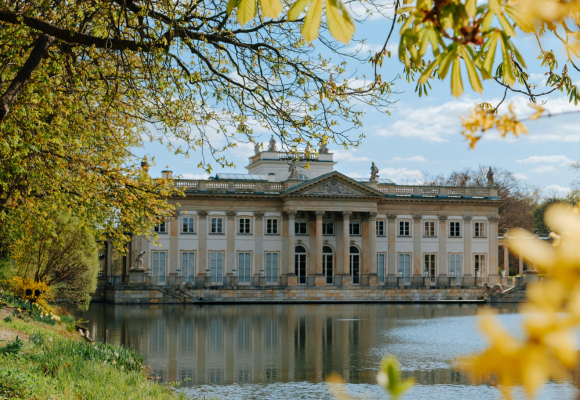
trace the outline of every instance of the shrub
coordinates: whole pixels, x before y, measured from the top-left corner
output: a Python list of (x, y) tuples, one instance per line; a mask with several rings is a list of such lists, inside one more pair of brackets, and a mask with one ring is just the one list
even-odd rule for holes
[[(0, 287), (5, 291), (7, 296), (13, 295), (14, 300), (19, 300), (25, 304), (19, 304), (19, 306), (28, 309), (35, 303), (49, 311), (53, 311), (48, 302), (53, 300), (50, 287), (45, 282), (36, 282), (32, 280), (16, 276), (6, 280), (0, 281)], [(35, 295), (39, 293), (39, 297)], [(25, 305), (29, 303), (29, 307)]]
[(18, 354), (23, 346), (23, 342), (20, 340), (18, 336), (17, 335), (14, 341), (7, 342), (9, 343), (4, 347), (0, 347), (0, 354)]
[[(9, 398), (29, 398), (31, 394), (29, 387), (29, 377), (23, 373), (7, 370), (0, 370), (0, 399)], [(6, 360), (2, 360), (0, 357), (0, 361), (5, 362), (9, 362)]]

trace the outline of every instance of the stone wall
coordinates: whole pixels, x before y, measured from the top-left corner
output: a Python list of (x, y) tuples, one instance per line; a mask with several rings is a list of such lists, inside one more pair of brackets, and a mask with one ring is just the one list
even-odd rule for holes
[(489, 301), (493, 303), (518, 303), (525, 302), (526, 298), (526, 293), (525, 286), (515, 286), (507, 290), (502, 293), (492, 296), (490, 296)]
[(157, 303), (161, 304), (208, 303), (263, 303), (288, 303), (295, 302), (300, 303), (371, 302), (484, 302), (485, 298), (480, 288), (464, 288), (430, 289), (425, 288), (409, 289), (348, 288), (290, 288), (206, 289), (199, 289), (191, 290), (192, 297), (186, 297), (165, 287), (121, 287), (107, 288), (104, 301), (117, 304), (142, 304)]

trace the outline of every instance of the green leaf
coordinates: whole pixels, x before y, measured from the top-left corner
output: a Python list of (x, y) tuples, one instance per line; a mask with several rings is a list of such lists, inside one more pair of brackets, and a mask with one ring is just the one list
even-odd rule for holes
[(495, 14), (498, 15), (502, 14), (501, 0), (489, 0), (488, 5), (490, 11)]
[(535, 29), (533, 25), (521, 17), (518, 11), (512, 6), (507, 6), (506, 4), (505, 8), (505, 12), (516, 24), (518, 26), (526, 33), (530, 33), (535, 31)]
[(231, 12), (231, 11), (237, 7), (238, 5), (239, 0), (229, 0), (227, 6), (226, 12), (229, 16)]
[(428, 79), (434, 70), (439, 64), (441, 60), (442, 56), (439, 56), (432, 61), (425, 70), (418, 81), (419, 84), (423, 84), (427, 82)]
[(453, 61), (451, 81), (451, 89), (452, 95), (456, 97), (456, 98), (460, 97), (463, 92), (463, 86), (460, 67), (460, 60), (459, 55), (456, 55)]
[(516, 79), (514, 73), (509, 52), (509, 47), (508, 40), (507, 36), (501, 34), (501, 41), (503, 57), (503, 78), (506, 83), (510, 85), (514, 84)]
[(488, 11), (483, 19), (482, 23), (481, 24), (481, 30), (482, 32), (486, 32), (490, 30), (490, 29), (494, 14), (490, 11)]
[(289, 11), (288, 14), (288, 18), (290, 21), (294, 21), (298, 19), (300, 15), (304, 10), (311, 2), (313, 0), (298, 0), (292, 7)]
[(326, 5), (326, 17), (329, 30), (332, 36), (336, 39), (348, 45), (348, 43), (355, 31), (354, 21), (340, 0), (327, 0)]
[(302, 31), (302, 35), (307, 42), (311, 42), (318, 37), (319, 29), (321, 22), (322, 10), (323, 4), (323, 0), (313, 0), (305, 17), (304, 24)]
[(475, 17), (477, 10), (476, 0), (466, 0), (465, 6), (465, 10), (466, 10), (468, 16), (471, 18)]
[(267, 17), (272, 18), (276, 18), (281, 12), (283, 8), (281, 0), (260, 0), (260, 5), (262, 13)]
[(471, 86), (473, 90), (481, 94), (483, 91), (482, 85), (478, 74), (474, 64), (471, 57), (472, 57), (470, 53), (466, 50), (463, 45), (461, 48), (461, 53), (465, 62)]
[(257, 13), (257, 5), (256, 0), (239, 0), (238, 6), (237, 19), (239, 23), (243, 26), (244, 25), (255, 17)]
[(501, 25), (504, 30), (504, 33), (511, 37), (515, 37), (516, 33), (512, 26), (503, 14), (500, 14), (497, 16)]
[(491, 73), (492, 71), (498, 39), (501, 37), (501, 33), (496, 30), (490, 36), (489, 40), (490, 44), (489, 45), (489, 49), (485, 55), (485, 59), (483, 63), (482, 74), (482, 79), (490, 79), (492, 75)]
[(444, 79), (446, 77), (450, 64), (451, 60), (452, 60), (455, 53), (455, 44), (452, 44), (448, 49), (446, 53), (443, 53), (438, 72), (440, 79)]

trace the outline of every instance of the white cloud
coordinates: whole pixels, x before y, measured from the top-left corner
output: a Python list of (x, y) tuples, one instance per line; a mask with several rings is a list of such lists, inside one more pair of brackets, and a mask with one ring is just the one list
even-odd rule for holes
[(529, 178), (525, 175), (527, 174), (519, 173), (514, 173), (513, 175), (516, 179), (525, 180)]
[(209, 175), (204, 173), (200, 174), (190, 173), (183, 173), (185, 174), (181, 174), (181, 176), (183, 179), (187, 179), (200, 180), (208, 179)]
[(372, 161), (367, 157), (360, 155), (360, 150), (354, 149), (347, 150), (332, 150), (334, 161), (353, 162), (361, 162), (365, 161), (367, 162)]
[(406, 162), (404, 161), (413, 162), (425, 162), (427, 161), (425, 157), (421, 156), (415, 156), (406, 158), (399, 157), (395, 157), (391, 159), (391, 161), (396, 162)]
[(571, 190), (570, 188), (557, 185), (550, 185), (543, 188), (542, 191), (544, 195), (552, 196), (553, 195), (565, 197)]
[(558, 164), (562, 166), (566, 166), (573, 162), (567, 156), (563, 155), (545, 155), (543, 156), (533, 156), (526, 158), (522, 160), (517, 160), (517, 163), (551, 163)]
[(380, 168), (379, 175), (381, 179), (390, 179), (396, 182), (416, 181), (422, 178), (423, 176), (422, 172), (418, 170), (410, 170), (406, 168)]
[(532, 169), (531, 172), (538, 173), (542, 173), (551, 172), (555, 171), (555, 167), (552, 165), (542, 165), (544, 166), (539, 166)]

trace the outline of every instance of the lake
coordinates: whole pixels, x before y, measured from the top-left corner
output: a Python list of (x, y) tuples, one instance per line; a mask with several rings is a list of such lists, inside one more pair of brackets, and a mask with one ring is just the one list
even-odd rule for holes
[[(144, 355), (153, 375), (161, 381), (181, 381), (179, 388), (192, 397), (235, 399), (332, 399), (324, 380), (328, 374), (335, 372), (343, 376), (353, 397), (369, 399), (386, 399), (376, 381), (376, 374), (380, 360), (384, 355), (391, 354), (398, 357), (405, 375), (414, 377), (418, 384), (407, 394), (406, 399), (499, 399), (499, 392), (490, 385), (473, 385), (462, 372), (455, 370), (455, 359), (459, 356), (483, 350), (486, 343), (477, 330), (476, 312), (486, 305), (468, 304), (347, 304), (325, 305), (113, 305), (94, 303), (88, 312), (76, 314), (89, 321), (88, 325), (94, 340), (131, 347)], [(572, 399), (575, 394), (574, 382), (553, 382), (545, 386), (539, 399)], [(521, 315), (517, 313), (517, 305), (492, 306), (499, 312), (501, 321), (509, 330), (517, 333)], [(519, 389), (517, 398), (523, 398)]]

